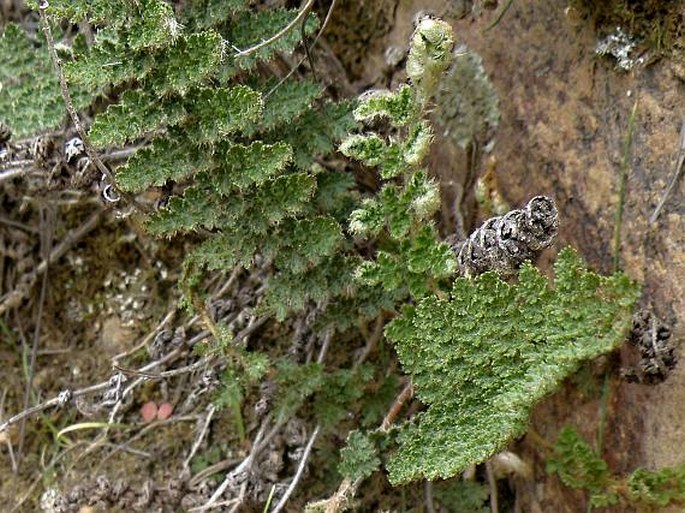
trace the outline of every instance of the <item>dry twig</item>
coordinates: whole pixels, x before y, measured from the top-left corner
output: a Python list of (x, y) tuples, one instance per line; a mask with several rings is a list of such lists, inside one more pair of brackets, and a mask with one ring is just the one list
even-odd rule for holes
[(433, 497), (433, 485), (432, 481), (426, 480), (424, 487), (424, 491), (425, 501), (427, 513), (436, 513)]
[(492, 513), (499, 513), (498, 505), (497, 482), (493, 469), (492, 462), (493, 461), (489, 460), (485, 463), (487, 479), (490, 492), (490, 507)]
[[(46, 263), (46, 269), (43, 274), (37, 309), (33, 340), (30, 355), (30, 359), (28, 371), (28, 377), (25, 389), (24, 400), (24, 409), (28, 408), (30, 403), (37, 358), (42, 323), (43, 313), (48, 285), (49, 265), (49, 257), (51, 252), (55, 227), (55, 215), (54, 207), (43, 205), (40, 210), (40, 252)], [(21, 420), (19, 440), (17, 451), (17, 463), (21, 461), (25, 436), (26, 418)]]
[(184, 461), (182, 473), (184, 475), (190, 473), (190, 463), (199, 448), (207, 433), (213, 416), (216, 411), (216, 406), (212, 404), (208, 408), (203, 420), (203, 425), (191, 448), (188, 455)]
[(309, 52), (316, 45), (329, 22), (337, 0), (332, 0), (320, 29), (309, 48), (305, 45), (307, 53), (305, 57), (301, 58), (297, 65), (291, 67), (290, 71), (264, 95), (265, 99), (269, 98), (285, 81), (289, 79), (302, 64), (310, 57)]
[[(347, 510), (357, 490), (363, 481), (360, 477), (354, 480), (348, 478), (344, 478), (335, 493), (329, 498), (317, 503), (317, 505), (325, 506), (325, 513), (336, 513)], [(414, 390), (412, 382), (408, 382), (400, 393), (393, 402), (381, 424), (377, 431), (385, 431), (389, 430), (405, 403), (412, 397)], [(358, 360), (357, 365), (363, 363)], [(361, 353), (364, 355), (369, 353)]]
[(125, 198), (130, 204), (134, 205), (143, 212), (149, 212), (148, 208), (140, 203), (131, 195), (119, 189), (116, 185), (114, 177), (112, 173), (102, 161), (92, 145), (84, 129), (73, 103), (66, 79), (61, 64), (61, 60), (57, 54), (53, 36), (46, 13), (49, 3), (47, 0), (43, 0), (39, 8), (43, 33), (45, 34), (48, 50), (60, 83), (60, 87), (67, 111), (78, 134), (84, 145), (84, 149), (87, 155), (97, 168), (107, 179), (118, 195)]
[(287, 34), (289, 32), (308, 15), (312, 8), (315, 0), (307, 0), (307, 2), (300, 10), (295, 18), (285, 27), (277, 33), (268, 39), (256, 45), (245, 50), (241, 50), (237, 49), (237, 57), (245, 57), (255, 53), (260, 50), (270, 45)]
[(284, 494), (276, 505), (271, 511), (271, 513), (280, 513), (285, 506), (289, 498), (295, 489), (302, 475), (314, 443), (320, 431), (320, 425), (317, 425), (311, 435), (306, 446), (295, 474)]

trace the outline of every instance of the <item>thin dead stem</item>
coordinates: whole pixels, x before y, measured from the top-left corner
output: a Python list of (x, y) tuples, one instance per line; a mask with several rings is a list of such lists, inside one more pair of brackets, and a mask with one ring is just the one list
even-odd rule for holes
[(285, 27), (273, 36), (266, 40), (265, 40), (258, 44), (245, 50), (237, 50), (237, 57), (245, 57), (251, 55), (264, 48), (272, 44), (276, 41), (283, 37), (302, 21), (310, 12), (314, 4), (314, 0), (307, 0), (307, 2), (300, 10), (295, 18)]
[[(2, 434), (0, 437), (0, 441), (2, 441), (6, 444), (8, 451), (12, 468), (12, 471), (15, 475), (18, 471), (18, 465), (15, 458), (13, 447), (11, 441), (10, 436), (6, 434)], [(8, 390), (7, 387), (3, 389), (2, 397), (0, 400), (0, 417), (4, 416), (4, 406)]]
[(424, 486), (424, 492), (426, 509), (427, 513), (436, 513), (433, 497), (433, 485), (432, 481), (426, 480)]
[[(104, 390), (109, 386), (108, 380), (101, 383), (73, 391), (65, 391), (56, 397), (50, 399), (38, 404), (19, 413), (8, 419), (0, 424), (0, 433), (8, 429), (11, 425), (15, 424), (23, 419), (50, 408), (55, 407), (60, 407), (70, 400), (79, 397), (87, 395)], [(68, 392), (65, 397), (65, 392)]]
[[(92, 472), (97, 474), (102, 466), (115, 455), (122, 451), (137, 455), (141, 457), (149, 458), (153, 455), (148, 452), (138, 450), (130, 446), (134, 443), (139, 440), (149, 432), (155, 429), (180, 422), (194, 421), (197, 420), (197, 415), (187, 415), (183, 416), (173, 416), (167, 419), (154, 421), (144, 426), (133, 436), (126, 440), (126, 444), (112, 444), (96, 442), (94, 445), (101, 447), (110, 447), (113, 449), (97, 461), (97, 465)], [(77, 460), (86, 455), (92, 451), (86, 450)]]
[(124, 352), (118, 354), (111, 359), (115, 367), (120, 360), (136, 353), (141, 349), (145, 347), (161, 332), (164, 327), (172, 321), (177, 311), (176, 304), (173, 309), (171, 309), (159, 324), (141, 340), (141, 342), (130, 349)]
[(271, 511), (271, 513), (280, 513), (285, 506), (289, 498), (294, 491), (303, 473), (314, 443), (320, 431), (320, 425), (317, 425), (309, 439), (302, 456), (296, 472), (290, 484), (277, 504)]
[(310, 52), (316, 45), (329, 22), (336, 4), (337, 0), (332, 0), (324, 20), (321, 27), (312, 43), (308, 48), (305, 44), (305, 47), (307, 55), (305, 57), (301, 58), (297, 65), (291, 67), (290, 71), (264, 95), (265, 99), (270, 97), (282, 84), (292, 76), (295, 72), (309, 57), (311, 61)]
[(189, 365), (175, 369), (156, 373), (150, 373), (137, 370), (124, 368), (117, 365), (114, 366), (114, 369), (128, 376), (134, 376), (148, 380), (167, 379), (178, 375), (190, 373), (210, 364), (213, 359), (211, 356), (207, 356)]
[(676, 164), (672, 179), (667, 188), (654, 212), (649, 220), (649, 224), (654, 224), (657, 220), (666, 202), (670, 196), (677, 183), (685, 171), (685, 120), (683, 120), (681, 127), (678, 151), (676, 160)]
[(490, 507), (492, 513), (498, 513), (499, 509), (498, 504), (497, 481), (495, 477), (491, 460), (489, 460), (485, 463), (487, 479), (490, 492)]
[(406, 401), (412, 397), (414, 390), (412, 382), (408, 382), (400, 393), (396, 398), (382, 422), (380, 428), (381, 431), (387, 431), (390, 427), (401, 410)]
[(45, 35), (48, 49), (54, 67), (59, 79), (61, 91), (67, 110), (76, 131), (83, 142), (85, 151), (91, 161), (95, 164), (97, 168), (107, 179), (116, 192), (118, 194), (140, 210), (144, 212), (149, 212), (149, 208), (141, 204), (132, 196), (126, 192), (119, 189), (116, 185), (115, 179), (113, 174), (100, 158), (89, 139), (84, 129), (77, 111), (74, 106), (65, 76), (61, 64), (61, 60), (57, 54), (54, 39), (47, 16), (46, 10), (49, 6), (48, 0), (43, 0), (39, 8), (41, 20), (42, 30)]
[[(59, 395), (27, 409), (0, 423), (0, 432), (2, 432), (23, 419), (44, 410), (54, 407), (59, 407), (63, 406), (75, 398), (88, 395), (105, 390), (110, 387), (110, 379), (103, 382), (73, 391), (69, 390), (62, 391)], [(174, 350), (155, 361), (149, 363), (137, 370), (138, 374), (147, 375), (149, 370), (164, 364), (169, 363), (186, 352), (180, 349), (174, 349)], [(135, 387), (149, 378), (139, 378), (127, 386), (122, 393), (122, 399), (132, 391)], [(208, 332), (204, 331), (195, 336), (186, 344), (190, 347), (200, 342), (209, 336)], [(184, 368), (185, 373), (197, 369), (192, 364)], [(179, 374), (176, 371), (172, 370), (173, 375)], [(112, 410), (118, 411), (117, 405)], [(120, 400), (116, 405), (122, 404)], [(114, 421), (110, 418), (110, 422)]]
[[(230, 472), (204, 505), (190, 509), (189, 512), (197, 512), (204, 511), (216, 507), (217, 501), (235, 479), (242, 473), (249, 469), (259, 451), (261, 444), (262, 438), (266, 429), (267, 422), (263, 422), (256, 436), (251, 450), (247, 457), (235, 468)], [(237, 506), (240, 506), (244, 492), (238, 498)], [(246, 485), (243, 482), (243, 487)]]
[(363, 363), (377, 346), (383, 334), (384, 320), (382, 315), (379, 315), (374, 324), (374, 328), (372, 333), (367, 339), (365, 346), (358, 356), (356, 361), (356, 365)]
[[(26, 386), (24, 396), (24, 409), (29, 408), (35, 374), (37, 357), (41, 331), (43, 313), (48, 285), (49, 267), (49, 257), (51, 252), (55, 226), (55, 212), (53, 207), (44, 205), (40, 210), (40, 252), (46, 263), (46, 269), (42, 276), (41, 290), (39, 295), (33, 339), (30, 354), (30, 359)], [(17, 464), (21, 462), (25, 438), (26, 418), (21, 421), (20, 428), (19, 441), (17, 451)]]
[(613, 269), (616, 273), (620, 268), (621, 233), (627, 187), (627, 182), (631, 166), (631, 152), (635, 125), (639, 102), (639, 95), (635, 101), (628, 120), (628, 125), (624, 140), (619, 179), (618, 203), (615, 215), (615, 219), (613, 239)]
[(190, 463), (208, 432), (210, 424), (216, 410), (215, 405), (211, 404), (208, 408), (204, 418), (202, 427), (195, 440), (188, 455), (184, 461), (183, 466), (182, 475), (189, 474), (190, 472)]
[[(27, 174), (31, 171), (31, 168), (34, 164), (33, 159), (28, 161), (14, 162), (15, 167), (9, 168), (0, 172), (0, 183), (7, 180), (18, 177), (23, 176)], [(26, 162), (29, 164), (25, 167), (21, 167), (21, 163)]]

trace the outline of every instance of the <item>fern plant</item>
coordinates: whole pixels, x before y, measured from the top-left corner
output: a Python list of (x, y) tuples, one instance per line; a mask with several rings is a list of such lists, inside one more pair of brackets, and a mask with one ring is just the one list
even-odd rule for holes
[[(47, 13), (60, 20), (103, 22), (90, 46), (74, 41), (74, 58), (65, 67), (71, 85), (104, 93), (121, 90), (120, 99), (95, 118), (89, 136), (97, 148), (120, 146), (144, 139), (147, 144), (117, 170), (117, 183), (122, 190), (136, 194), (151, 187), (176, 184), (176, 194), (147, 222), (151, 233), (170, 237), (183, 233), (203, 231), (207, 239), (186, 258), (186, 290), (196, 287), (202, 270), (230, 269), (238, 265), (250, 267), (257, 253), (274, 262), (273, 286), (267, 288), (266, 309), (282, 319), (288, 311), (303, 308), (307, 300), (322, 301), (335, 290), (334, 274), (341, 265), (340, 251), (344, 243), (339, 222), (353, 180), (346, 174), (328, 172), (312, 166), (316, 157), (333, 149), (333, 144), (352, 124), (347, 104), (325, 102), (322, 87), (310, 82), (290, 83), (275, 89), (273, 79), (257, 73), (256, 64), (280, 51), (291, 51), (301, 38), (296, 31), (255, 52), (240, 52), (266, 39), (295, 15), (284, 9), (252, 11), (247, 1), (233, 1), (227, 5), (201, 1), (190, 2), (178, 17), (169, 3), (155, 0), (125, 4), (116, 10), (107, 2), (51, 2)], [(308, 22), (304, 32), (311, 33), (316, 23)]]
[[(268, 261), (262, 311), (280, 320), (316, 307), (314, 329), (344, 331), (378, 317), (380, 312), (402, 312), (385, 330), (426, 409), (399, 429), (394, 449), (381, 431), (351, 432), (340, 469), (355, 480), (370, 475), (385, 459), (392, 484), (454, 476), (467, 466), (484, 460), (525, 430), (529, 411), (538, 399), (549, 393), (584, 360), (611, 350), (621, 343), (629, 324), (638, 287), (624, 276), (601, 277), (586, 269), (576, 254), (568, 249), (559, 255), (554, 286), (529, 263), (523, 264), (517, 280), (506, 281), (493, 272), (455, 279), (459, 270), (454, 249), (439, 238), (433, 218), (439, 206), (439, 187), (423, 164), (434, 135), (427, 118), (444, 72), (453, 60), (453, 32), (448, 24), (428, 17), (420, 21), (411, 41), (406, 71), (411, 81), (393, 91), (381, 90), (364, 93), (350, 116), (351, 104), (328, 102), (320, 85), (305, 81), (279, 84), (257, 66), (276, 52), (292, 50), (301, 36), (291, 31), (270, 45), (259, 45), (295, 16), (285, 9), (253, 10), (247, 0), (193, 0), (175, 8), (161, 0), (130, 2), (52, 0), (45, 11), (54, 21), (89, 22), (98, 27), (91, 42), (80, 36), (67, 41), (64, 67), (70, 87), (98, 96), (88, 137), (101, 150), (135, 143), (141, 147), (115, 172), (119, 188), (133, 194), (160, 186), (173, 191), (167, 203), (145, 221), (153, 234), (169, 237), (198, 233), (202, 238), (185, 259), (182, 286), (192, 299), (201, 295), (204, 272), (252, 266), (258, 259)], [(240, 439), (246, 434), (242, 415), (246, 394), (259, 380), (272, 379), (279, 385), (272, 413), (280, 423), (306, 410), (323, 428), (336, 428), (363, 399), (374, 370), (361, 365), (328, 371), (322, 363), (297, 362), (274, 349), (261, 352), (232, 345), (231, 335), (219, 324), (214, 355), (231, 356), (217, 404), (231, 408)], [(326, 169), (315, 161), (344, 138), (339, 151), (379, 173), (380, 187), (363, 196), (350, 173)], [(59, 122), (48, 115), (25, 129)], [(15, 28), (2, 38), (21, 38)], [(310, 34), (317, 23), (308, 22), (303, 31)], [(556, 234), (556, 222), (544, 227)], [(551, 201), (537, 198), (547, 208)]]
[[(508, 284), (491, 271), (476, 278), (457, 278), (446, 299), (440, 283), (457, 271), (450, 247), (438, 241), (431, 217), (437, 207), (437, 189), (420, 165), (431, 140), (431, 128), (421, 118), (451, 57), (452, 35), (449, 25), (428, 18), (419, 25), (413, 37), (406, 70), (412, 81), (394, 92), (376, 91), (364, 94), (354, 112), (356, 119), (367, 122), (385, 119), (395, 130), (388, 139), (372, 132), (352, 136), (342, 143), (340, 151), (378, 169), (386, 183), (375, 197), (366, 200), (350, 216), (350, 229), (357, 235), (375, 236), (380, 242), (376, 259), (362, 263), (357, 274), (364, 283), (381, 283), (386, 290), (406, 290), (419, 304), (405, 307), (402, 314), (387, 327), (386, 334), (393, 342), (404, 369), (412, 378), (418, 398), (429, 407), (400, 430), (397, 449), (387, 463), (390, 481), (397, 484), (420, 478), (434, 479), (452, 477), (473, 463), (482, 462), (526, 430), (529, 411), (538, 400), (555, 389), (584, 360), (615, 349), (626, 336), (638, 287), (623, 275), (605, 278), (586, 270), (575, 253), (569, 250), (562, 252), (556, 265), (556, 280), (553, 287), (530, 263), (524, 264), (516, 283)], [(365, 458), (362, 452), (376, 444), (356, 433), (343, 461), (342, 472), (351, 477), (368, 473), (369, 462), (376, 462), (373, 449)], [(556, 213), (540, 229), (547, 246), (556, 232)], [(546, 212), (557, 211), (547, 198), (536, 198)], [(524, 211), (515, 211), (509, 217), (526, 218)]]
[[(387, 325), (386, 334), (394, 344), (404, 369), (412, 378), (416, 395), (428, 408), (398, 430), (396, 450), (392, 451), (387, 466), (391, 483), (399, 484), (418, 479), (445, 479), (456, 475), (472, 464), (484, 461), (525, 432), (531, 409), (539, 400), (553, 391), (586, 360), (613, 350), (625, 340), (631, 321), (633, 308), (640, 288), (623, 274), (604, 277), (589, 271), (575, 252), (567, 248), (560, 253), (554, 267), (555, 279), (552, 285), (529, 261), (522, 266), (516, 283), (506, 282), (492, 271), (471, 278), (456, 278), (448, 298), (430, 295), (415, 305), (405, 305), (402, 314)], [(371, 437), (357, 433), (345, 456), (342, 468), (346, 475), (355, 476), (373, 462), (377, 448)], [(595, 476), (602, 476), (607, 470), (601, 465), (595, 465)]]
[(433, 137), (432, 128), (425, 119), (430, 100), (436, 90), (441, 75), (452, 61), (453, 34), (449, 24), (426, 17), (419, 25), (412, 38), (407, 64), (407, 72), (412, 84), (401, 85), (397, 91), (376, 90), (364, 94), (354, 112), (355, 118), (361, 122), (370, 123), (385, 119), (393, 129), (386, 137), (374, 132), (351, 135), (341, 145), (340, 150), (346, 155), (357, 159), (368, 166), (376, 166), (384, 183), (376, 195), (367, 199), (350, 215), (350, 231), (358, 237), (375, 237), (379, 242), (379, 248), (374, 259), (364, 262), (357, 270), (357, 278), (366, 285), (382, 285), (384, 290), (419, 298), (438, 289), (439, 282), (453, 276), (457, 268), (453, 252), (447, 244), (439, 240), (432, 218), (440, 204), (438, 187), (422, 164), (429, 150)]
[(547, 460), (547, 471), (558, 475), (562, 482), (569, 487), (587, 490), (590, 504), (600, 507), (622, 503), (650, 509), (685, 503), (685, 467), (670, 467), (654, 470), (640, 468), (624, 476), (618, 476), (611, 473), (608, 465), (578, 433), (573, 427), (566, 426), (559, 434), (553, 448), (553, 453)]

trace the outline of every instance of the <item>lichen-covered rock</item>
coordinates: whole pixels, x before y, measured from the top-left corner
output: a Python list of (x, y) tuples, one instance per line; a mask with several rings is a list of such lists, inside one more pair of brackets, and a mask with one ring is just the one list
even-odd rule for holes
[(484, 69), (481, 57), (467, 47), (462, 45), (455, 50), (454, 62), (448, 73), (442, 76), (435, 97), (435, 117), (443, 129), (443, 134), (453, 140), (464, 150), (473, 140), (485, 144), (499, 124), (500, 117), (498, 96)]

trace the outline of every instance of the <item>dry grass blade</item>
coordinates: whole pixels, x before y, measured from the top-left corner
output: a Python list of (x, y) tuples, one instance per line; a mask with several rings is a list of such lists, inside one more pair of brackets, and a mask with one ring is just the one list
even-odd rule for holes
[(649, 223), (652, 224), (656, 222), (661, 211), (683, 173), (685, 169), (685, 120), (683, 120), (681, 127), (679, 145), (676, 163), (676, 166), (673, 177), (667, 189), (649, 220)]

